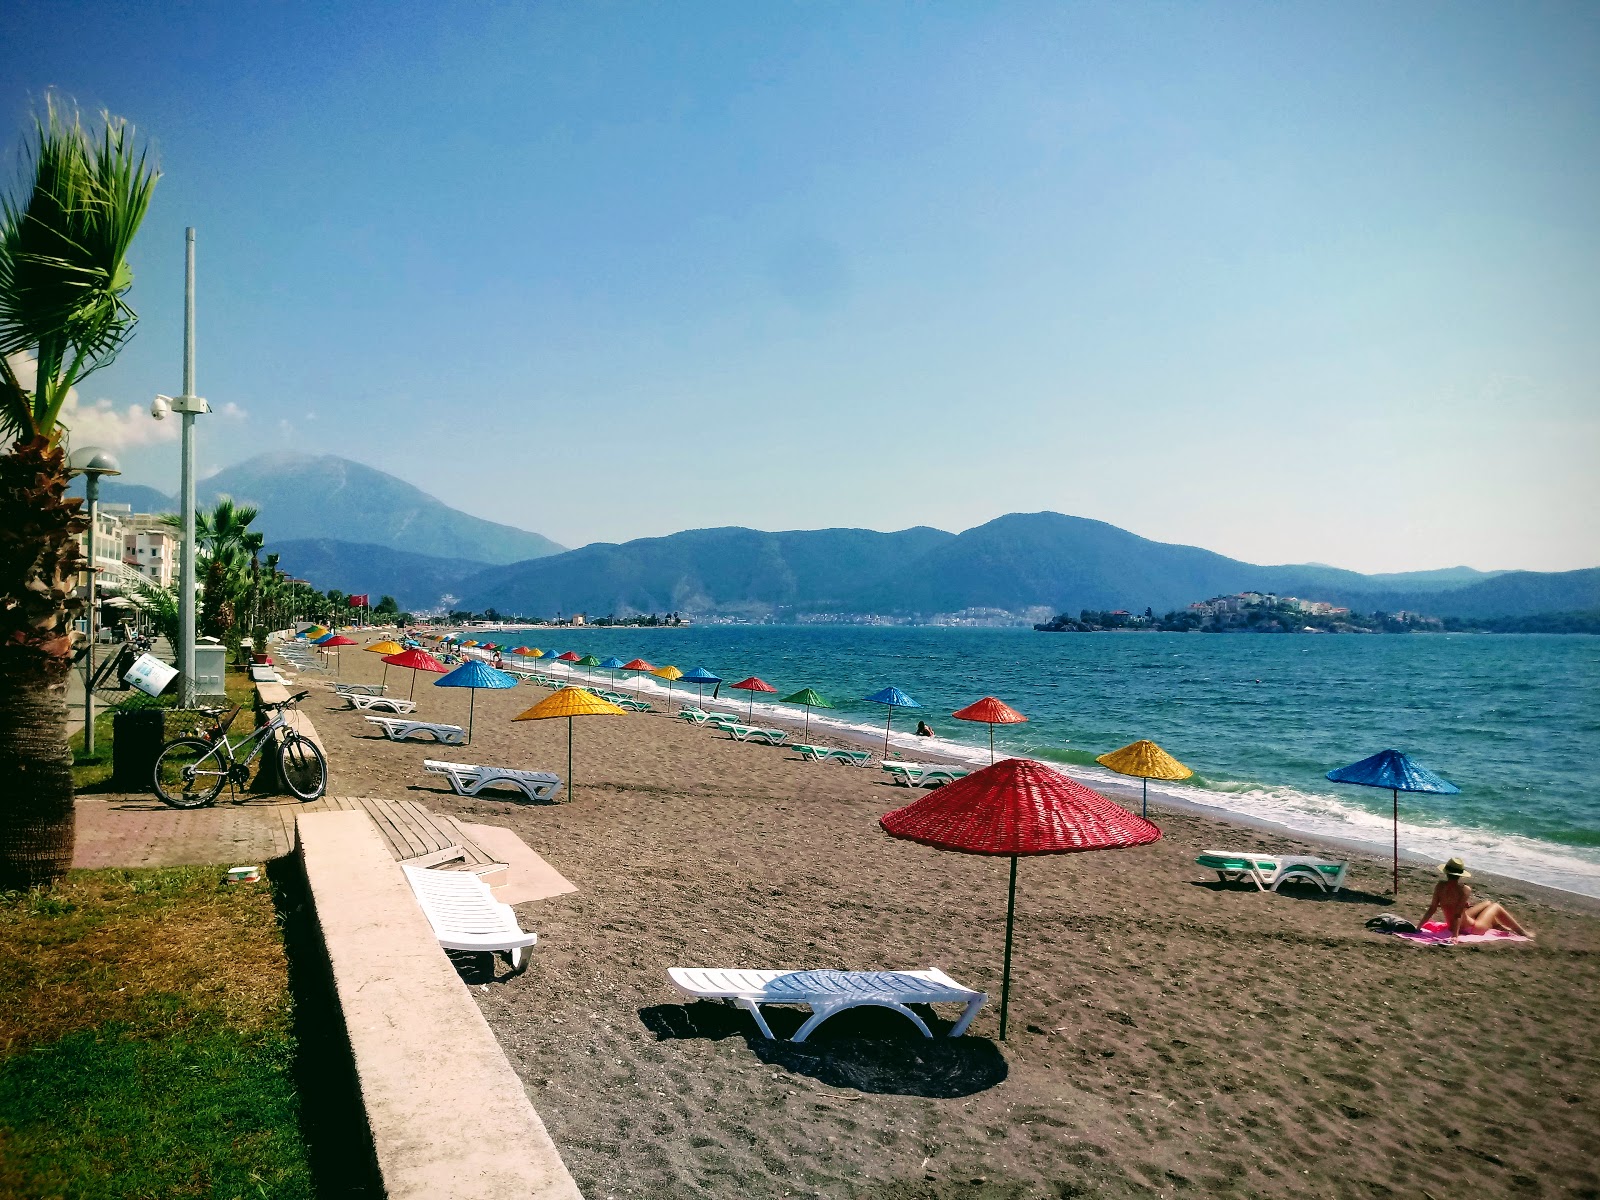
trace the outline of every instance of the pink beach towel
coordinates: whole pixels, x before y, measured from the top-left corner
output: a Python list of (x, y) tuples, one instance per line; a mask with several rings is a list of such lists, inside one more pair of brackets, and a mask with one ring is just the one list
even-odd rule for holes
[[(1432, 921), (1425, 924), (1416, 932), (1395, 934), (1412, 945), (1430, 946), (1441, 946), (1450, 944), (1448, 926), (1445, 922)], [(1525, 942), (1531, 939), (1503, 930), (1496, 929), (1484, 934), (1462, 935), (1456, 939), (1456, 944), (1471, 945), (1504, 941)]]

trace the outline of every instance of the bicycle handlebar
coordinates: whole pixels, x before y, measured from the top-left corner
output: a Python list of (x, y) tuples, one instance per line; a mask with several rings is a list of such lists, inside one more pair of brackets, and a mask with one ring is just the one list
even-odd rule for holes
[(291, 696), (284, 701), (278, 702), (264, 702), (262, 708), (283, 708), (297, 703), (306, 697), (311, 693), (307, 690)]

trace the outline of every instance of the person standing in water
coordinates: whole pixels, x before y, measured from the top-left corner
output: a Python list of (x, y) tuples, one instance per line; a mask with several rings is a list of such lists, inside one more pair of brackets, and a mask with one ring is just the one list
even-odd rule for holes
[(1474, 901), (1471, 888), (1462, 881), (1471, 878), (1461, 857), (1453, 857), (1439, 868), (1445, 877), (1436, 886), (1428, 909), (1418, 925), (1425, 925), (1437, 910), (1442, 916), (1453, 939), (1463, 935), (1483, 934), (1501, 928), (1531, 939), (1534, 935), (1523, 928), (1500, 903), (1488, 900)]

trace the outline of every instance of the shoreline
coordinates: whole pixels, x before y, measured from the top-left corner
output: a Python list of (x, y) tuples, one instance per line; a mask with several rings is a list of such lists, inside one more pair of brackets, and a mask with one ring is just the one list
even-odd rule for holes
[[(1207, 799), (1185, 797), (1183, 785), (1151, 780), (1150, 805), (1204, 816), (1243, 828), (1323, 846), (1373, 862), (1393, 863), (1388, 828), (1374, 829), (1369, 839), (1259, 815), (1227, 804), (1229, 797), (1248, 797), (1255, 793), (1194, 789)], [(1517, 836), (1470, 829), (1452, 830), (1417, 825), (1401, 819), (1401, 863), (1436, 863), (1458, 853), (1475, 862), (1472, 842), (1498, 843), (1512, 854), (1519, 852)], [(1533, 864), (1520, 874), (1499, 861), (1475, 868), (1474, 873), (1513, 885), (1574, 897), (1588, 905), (1600, 905), (1600, 871), (1590, 874), (1576, 867), (1549, 866), (1543, 873)], [(890, 740), (890, 758), (978, 767), (986, 764), (986, 745), (954, 741), (946, 736), (918, 739), (906, 728), (895, 728)], [(1097, 765), (1038, 760), (1117, 800), (1138, 805), (1141, 787)], [(884, 737), (863, 722), (812, 710), (811, 728), (882, 757)], [(748, 719), (791, 729), (804, 728), (804, 712), (758, 698)], [(662, 680), (648, 675), (623, 681), (595, 679), (594, 685), (635, 692), (642, 682), (645, 693), (657, 701), (666, 701), (670, 691)], [(750, 711), (746, 699), (707, 699), (706, 707), (728, 712)], [(1528, 845), (1521, 853), (1560, 855), (1565, 847), (1523, 839)], [(586, 687), (591, 683), (581, 672), (546, 668), (546, 672)], [(672, 690), (675, 704), (688, 703), (696, 693)], [(1407, 842), (1435, 843), (1425, 851), (1407, 847)], [(1308, 823), (1326, 820), (1315, 814), (1306, 814)], [(488, 659), (474, 649), (460, 652)], [(1561, 880), (1570, 875), (1572, 887)]]

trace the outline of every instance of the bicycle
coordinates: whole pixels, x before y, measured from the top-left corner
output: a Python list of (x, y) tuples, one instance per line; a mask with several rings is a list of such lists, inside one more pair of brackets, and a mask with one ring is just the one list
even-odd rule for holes
[[(194, 808), (212, 805), (225, 783), (236, 789), (249, 783), (250, 768), (273, 734), (282, 731), (277, 754), (278, 773), (288, 790), (302, 801), (317, 800), (327, 787), (326, 759), (318, 746), (287, 723), (286, 711), (310, 694), (307, 690), (280, 702), (263, 704), (262, 708), (274, 711), (270, 721), (236, 744), (228, 742), (227, 731), (242, 709), (236, 705), (206, 733), (175, 738), (164, 745), (154, 766), (154, 785), (159, 798), (176, 808)], [(220, 717), (224, 709), (201, 709), (212, 717)], [(247, 746), (251, 750), (242, 760), (238, 756)]]

